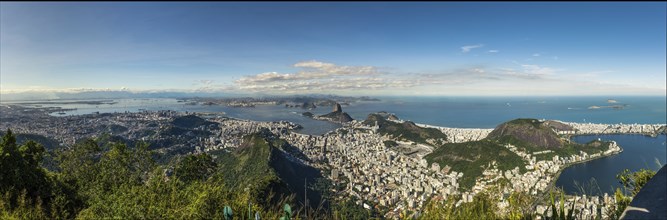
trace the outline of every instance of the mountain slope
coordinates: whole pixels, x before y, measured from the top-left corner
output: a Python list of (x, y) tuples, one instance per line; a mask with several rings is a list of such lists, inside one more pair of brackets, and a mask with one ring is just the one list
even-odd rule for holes
[[(213, 153), (218, 156), (217, 160), (220, 165), (220, 172), (225, 180), (236, 190), (243, 190), (248, 186), (256, 196), (252, 197), (266, 199), (262, 202), (275, 203), (279, 202), (280, 197), (286, 197), (294, 194), (299, 203), (303, 204), (304, 196), (304, 178), (311, 186), (318, 178), (322, 178), (321, 172), (317, 169), (298, 162), (292, 155), (285, 152), (280, 148), (284, 147), (287, 148), (285, 141), (277, 138), (267, 131), (264, 131), (244, 137), (244, 144), (235, 151), (230, 153)], [(318, 207), (321, 197), (320, 192), (311, 189), (307, 189), (309, 206), (314, 207)], [(271, 193), (276, 195), (272, 198), (265, 198)]]
[(551, 127), (546, 125), (546, 124), (535, 119), (517, 119), (500, 124), (486, 137), (490, 139), (500, 139), (506, 136), (511, 136), (517, 139), (534, 145), (539, 147), (550, 148), (559, 148), (563, 147), (563, 142), (556, 132)]
[(362, 123), (368, 126), (372, 126), (379, 125), (378, 132), (383, 135), (388, 135), (394, 138), (432, 145), (438, 146), (443, 143), (447, 138), (447, 136), (437, 129), (433, 128), (422, 128), (410, 121), (406, 121), (402, 123), (399, 123), (388, 120), (391, 115), (378, 113), (368, 114), (367, 119)]
[(515, 153), (507, 149), (505, 145), (511, 144), (520, 150), (530, 153), (539, 151), (542, 153), (534, 155), (537, 160), (550, 160), (557, 155), (563, 157), (577, 154), (581, 151), (592, 154), (608, 150), (611, 143), (596, 140), (585, 144), (572, 143), (568, 140), (560, 137), (554, 130), (566, 130), (572, 128), (564, 124), (553, 121), (541, 122), (535, 119), (516, 119), (500, 124), (483, 140), (460, 143), (448, 143), (443, 145), (424, 157), (430, 163), (437, 163), (442, 167), (449, 166), (455, 171), (465, 173), (461, 181), (461, 187), (468, 188), (473, 186), (477, 177), (481, 176), (484, 169), (495, 160), (499, 170), (509, 170), (518, 167), (521, 174), (525, 171), (526, 162)]

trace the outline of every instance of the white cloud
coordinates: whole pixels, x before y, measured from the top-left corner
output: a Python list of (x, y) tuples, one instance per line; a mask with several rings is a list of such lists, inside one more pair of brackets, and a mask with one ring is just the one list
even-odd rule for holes
[(553, 68), (530, 64), (521, 64), (515, 61), (512, 62), (516, 64), (521, 67), (519, 69), (507, 68), (499, 68), (499, 76), (504, 79), (514, 79), (537, 80), (551, 80), (559, 78), (554, 74), (563, 70)]
[(542, 55), (539, 53), (535, 53), (531, 56), (536, 57), (538, 57)]
[(521, 65), (523, 68), (525, 73), (537, 75), (552, 75), (558, 70), (551, 68), (547, 67), (543, 67), (536, 65), (532, 65), (525, 64)]
[[(301, 69), (294, 73), (288, 73), (268, 72), (255, 75), (247, 76), (235, 81), (234, 84), (238, 89), (254, 91), (299, 91), (336, 90), (373, 89), (384, 88), (398, 85), (373, 66), (344, 66), (312, 60), (295, 63), (293, 66)], [(376, 77), (382, 75), (385, 77)]]
[[(379, 71), (377, 67), (369, 66), (345, 66), (317, 61), (303, 61), (293, 65), (298, 70), (288, 73), (268, 72), (244, 77), (225, 87), (214, 87), (228, 91), (292, 94), (300, 94), (329, 92), (339, 94), (406, 94), (410, 93), (439, 94), (443, 95), (450, 94), (507, 95), (539, 94), (590, 94), (585, 91), (578, 85), (596, 83), (589, 78), (576, 77), (562, 69), (534, 64), (524, 64), (513, 61), (516, 67), (508, 68), (477, 66), (469, 66), (464, 68), (426, 72), (411, 73), (389, 72)], [(608, 92), (613, 90), (608, 90), (608, 84), (598, 86), (600, 91)], [(654, 92), (656, 89), (646, 89), (647, 92)], [(599, 74), (607, 71), (599, 71), (592, 74)]]
[(468, 45), (461, 47), (462, 52), (465, 53), (470, 52), (471, 50), (476, 48), (480, 48), (484, 46), (483, 44), (477, 44), (475, 45)]
[(603, 74), (610, 73), (612, 73), (616, 71), (608, 70), (601, 70), (599, 71), (595, 71), (579, 73), (571, 73), (570, 75), (571, 77), (588, 78), (599, 77)]
[(332, 63), (327, 63), (313, 60), (311, 61), (305, 61), (297, 63), (292, 66), (302, 68), (305, 70), (299, 73), (302, 75), (318, 76), (325, 75), (361, 75), (376, 74), (378, 73), (376, 68), (371, 66), (339, 66)]
[(350, 76), (370, 76), (380, 74), (376, 67), (370, 66), (339, 66), (332, 63), (328, 63), (316, 61), (305, 61), (294, 64), (293, 66), (301, 69), (302, 70), (295, 73), (286, 73), (282, 74), (277, 72), (268, 72), (244, 77), (236, 81), (237, 84), (267, 83), (271, 83), (283, 81), (308, 80), (326, 79), (333, 78), (338, 78)]
[(498, 53), (501, 51), (497, 50), (488, 50), (488, 53)]
[(212, 84), (214, 81), (212, 80), (199, 80), (198, 82), (201, 84), (208, 85)]

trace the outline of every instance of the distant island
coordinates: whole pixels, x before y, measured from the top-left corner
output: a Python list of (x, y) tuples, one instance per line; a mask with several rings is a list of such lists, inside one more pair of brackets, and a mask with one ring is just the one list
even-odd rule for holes
[(27, 105), (37, 105), (50, 104), (54, 105), (61, 104), (77, 104), (96, 105), (100, 105), (105, 104), (112, 105), (117, 103), (116, 101), (112, 100), (92, 100), (74, 101), (70, 101), (56, 100), (52, 101), (48, 100), (50, 101), (27, 102), (19, 102), (14, 104)]
[(333, 111), (327, 114), (318, 116), (313, 118), (320, 120), (326, 120), (335, 122), (344, 123), (353, 121), (353, 118), (346, 113), (342, 111), (342, 108), (340, 104), (336, 103), (334, 106)]
[(598, 106), (594, 105), (587, 108), (589, 109), (593, 109), (610, 108), (616, 109), (618, 110), (623, 109), (628, 106), (630, 105), (626, 104), (623, 104), (621, 105), (616, 105), (602, 106)]
[[(101, 172), (99, 176), (76, 176), (77, 190), (74, 195), (93, 195), (100, 197), (82, 204), (70, 214), (83, 216), (88, 213), (99, 218), (117, 214), (91, 211), (106, 209), (111, 204), (127, 207), (149, 208), (150, 204), (168, 204), (169, 198), (184, 198), (179, 208), (194, 204), (201, 208), (209, 204), (231, 205), (235, 212), (240, 213), (247, 208), (248, 199), (261, 206), (253, 209), (269, 219), (284, 203), (279, 199), (295, 196), (289, 203), (298, 209), (321, 206), (330, 213), (351, 209), (357, 216), (348, 219), (370, 219), (366, 214), (396, 220), (403, 214), (428, 210), (430, 202), (445, 198), (458, 207), (472, 204), (493, 188), (528, 198), (530, 203), (525, 204), (527, 215), (543, 214), (549, 207), (543, 203), (559, 174), (567, 166), (618, 153), (623, 150), (614, 142), (596, 140), (583, 144), (572, 143), (570, 135), (628, 133), (654, 135), (667, 133), (667, 126), (663, 124), (587, 124), (525, 118), (508, 121), (492, 129), (468, 129), (440, 127), (415, 123), (386, 112), (371, 113), (364, 121), (353, 120), (338, 103), (334, 103), (332, 112), (317, 116), (305, 111), (304, 116), (341, 123), (341, 127), (321, 135), (309, 135), (296, 132), (303, 126), (287, 121), (264, 122), (168, 110), (77, 115), (56, 117), (50, 115), (52, 108), (34, 108), (15, 105), (0, 105), (0, 130), (17, 131), (17, 145), (10, 143), (10, 147), (24, 144), (26, 149), (34, 145), (24, 142), (29, 139), (45, 146), (47, 154), (57, 154), (62, 148), (69, 158), (63, 167), (50, 158), (43, 163), (31, 162), (35, 167), (40, 166), (57, 175), (79, 175), (79, 155), (88, 155), (91, 168)], [(609, 210), (614, 208), (614, 200), (592, 196), (569, 203), (579, 206), (597, 201), (599, 206)], [(505, 207), (514, 197), (510, 194), (490, 201), (489, 205)], [(117, 191), (105, 191), (89, 178), (103, 180)], [(214, 198), (190, 197), (190, 191)], [(277, 200), (267, 199), (267, 192), (273, 192)], [(165, 218), (161, 212), (155, 212), (150, 217)], [(50, 194), (46, 191), (47, 204), (54, 202)], [(116, 179), (118, 171), (129, 178)], [(589, 213), (581, 215), (584, 220), (590, 217)], [(112, 148), (100, 148), (113, 142)], [(144, 166), (143, 162), (151, 162), (152, 166)], [(120, 167), (108, 164), (127, 164)], [(85, 154), (90, 149), (99, 149)]]
[(319, 95), (310, 95), (308, 96), (287, 96), (265, 97), (251, 97), (229, 98), (192, 98), (179, 100), (179, 102), (193, 101), (201, 104), (202, 105), (224, 105), (232, 107), (254, 107), (258, 105), (282, 105), (287, 108), (299, 108), (311, 110), (323, 106), (348, 105), (355, 102), (371, 102), (380, 101), (380, 99), (368, 97), (369, 96), (354, 97), (329, 95), (325, 96)]

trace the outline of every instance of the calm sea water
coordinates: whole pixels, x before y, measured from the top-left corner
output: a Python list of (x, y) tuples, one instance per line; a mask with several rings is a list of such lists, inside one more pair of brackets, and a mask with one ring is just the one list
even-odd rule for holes
[[(357, 102), (347, 106), (343, 106), (343, 110), (359, 121), (365, 119), (369, 113), (384, 111), (394, 113), (401, 119), (427, 124), (450, 127), (473, 128), (493, 128), (503, 122), (518, 118), (553, 119), (572, 122), (621, 123), (627, 124), (636, 123), (663, 124), (667, 123), (667, 101), (665, 97), (491, 97), (380, 97), (380, 102)], [(582, 187), (595, 189), (584, 189), (588, 195), (611, 192), (612, 187), (619, 187), (614, 176), (623, 169), (637, 170), (641, 168), (657, 169), (655, 162), (656, 158), (660, 163), (665, 164), (665, 135), (654, 138), (637, 135), (606, 135), (602, 136), (575, 136), (574, 141), (585, 142), (597, 138), (616, 141), (625, 150), (621, 154), (573, 166), (566, 169), (557, 181), (557, 186), (562, 187), (569, 193), (578, 193)], [(82, 104), (39, 104), (44, 107), (55, 106), (66, 108), (77, 108), (73, 111), (65, 111), (66, 115), (87, 114), (95, 112), (137, 112), (141, 109), (152, 110), (166, 110), (204, 112), (223, 112), (230, 117), (261, 121), (272, 121), (285, 120), (300, 124), (305, 128), (298, 132), (308, 134), (319, 135), (339, 127), (339, 124), (311, 119), (300, 115), (307, 110), (296, 108), (286, 108), (280, 105), (274, 106), (258, 106), (254, 108), (236, 108), (224, 106), (212, 106), (188, 105), (175, 99), (118, 99), (113, 105), (105, 104), (96, 105)], [(318, 107), (310, 112), (318, 115), (330, 112), (332, 107)], [(622, 109), (603, 108), (597, 109), (587, 109), (591, 106), (608, 106), (610, 105), (627, 105)], [(589, 187), (591, 177), (597, 181), (597, 186)], [(610, 98), (615, 100), (619, 103), (607, 103)]]
[[(399, 118), (410, 120), (420, 123), (451, 127), (472, 128), (493, 128), (503, 122), (518, 118), (554, 119), (573, 122), (614, 123), (667, 123), (666, 97), (613, 97), (618, 103), (613, 104), (607, 103), (608, 97), (519, 97), (499, 98), (477, 97), (437, 97), (427, 98), (421, 97), (407, 98), (391, 97), (384, 98), (382, 102), (369, 102), (357, 103), (343, 109), (356, 119), (362, 119), (366, 117), (368, 112), (385, 111), (396, 113)], [(587, 109), (592, 105), (600, 106), (617, 105), (628, 104), (624, 109), (616, 110), (611, 108)]]
[[(553, 119), (574, 122), (615, 123), (667, 123), (667, 102), (665, 97), (381, 97), (379, 102), (357, 102), (347, 106), (343, 106), (343, 110), (359, 121), (365, 119), (369, 113), (384, 111), (395, 113), (399, 118), (425, 124), (450, 127), (473, 128), (493, 128), (503, 122), (518, 118), (524, 118)], [(87, 114), (95, 112), (136, 112), (140, 109), (153, 110), (165, 110), (207, 112), (225, 112), (228, 117), (263, 121), (287, 120), (304, 125), (304, 131), (313, 134), (321, 134), (340, 126), (333, 123), (313, 120), (300, 115), (307, 110), (296, 108), (286, 108), (280, 105), (276, 106), (258, 106), (254, 108), (236, 108), (224, 106), (212, 106), (188, 105), (175, 99), (118, 99), (113, 105), (105, 104), (96, 105), (82, 104), (41, 104), (41, 106), (57, 106), (65, 108), (77, 108), (73, 111), (66, 111), (64, 115)], [(610, 108), (587, 109), (591, 106), (605, 106), (623, 104), (628, 105), (623, 109), (618, 110)], [(310, 111), (316, 114), (324, 114), (332, 111), (331, 107), (323, 106)], [(606, 103), (609, 98), (615, 99), (618, 103)]]
[(616, 188), (622, 186), (615, 177), (619, 173), (626, 168), (632, 171), (637, 171), (641, 169), (650, 169), (656, 171), (660, 168), (659, 164), (664, 165), (667, 161), (667, 135), (660, 135), (654, 138), (642, 135), (588, 135), (584, 136), (574, 136), (573, 140), (579, 143), (585, 143), (598, 138), (605, 140), (614, 140), (623, 148), (623, 152), (617, 155), (598, 159), (568, 167), (562, 172), (559, 178), (556, 182), (556, 187), (562, 187), (565, 192), (569, 194), (574, 194), (601, 195), (605, 193), (612, 195)]

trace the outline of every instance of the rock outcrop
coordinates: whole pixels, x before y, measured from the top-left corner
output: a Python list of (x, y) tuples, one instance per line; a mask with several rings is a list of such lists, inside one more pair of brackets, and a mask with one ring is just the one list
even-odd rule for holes
[(354, 119), (347, 114), (348, 113), (343, 112), (341, 106), (337, 102), (334, 106), (334, 107), (332, 112), (324, 115), (318, 116), (317, 119), (329, 120), (330, 121), (342, 123), (349, 122), (353, 120)]
[(545, 121), (543, 124), (549, 127), (550, 127), (556, 131), (572, 131), (576, 130), (571, 126), (557, 121), (551, 120), (547, 120), (549, 121)]
[(549, 124), (554, 125), (554, 123), (549, 123), (541, 122), (536, 119), (517, 119), (498, 125), (487, 137), (492, 139), (497, 138), (502, 138), (508, 136), (510, 136), (517, 139), (540, 147), (549, 148), (560, 148), (563, 146), (563, 142), (553, 128), (549, 126)]
[(396, 115), (392, 114), (391, 113), (388, 117), (389, 120), (399, 120), (399, 119)]
[(378, 125), (378, 134), (387, 135), (399, 139), (435, 146), (439, 146), (447, 140), (447, 136), (439, 130), (434, 128), (424, 128), (417, 126), (414, 122), (406, 121), (400, 123), (388, 120), (394, 114), (389, 114), (385, 112), (378, 113), (373, 113), (368, 115), (367, 119), (362, 122), (364, 125), (371, 126)]
[(341, 112), (342, 112), (342, 108), (340, 104), (338, 103), (337, 102), (334, 106), (332, 113)]
[(664, 165), (641, 189), (634, 197), (631, 202), (626, 208), (620, 218), (621, 219), (667, 219), (667, 201), (666, 197), (667, 191), (666, 187), (667, 183), (667, 165)]
[(301, 104), (301, 108), (306, 109), (312, 109), (316, 108), (316, 105), (314, 103), (310, 102), (304, 102), (302, 106)]

